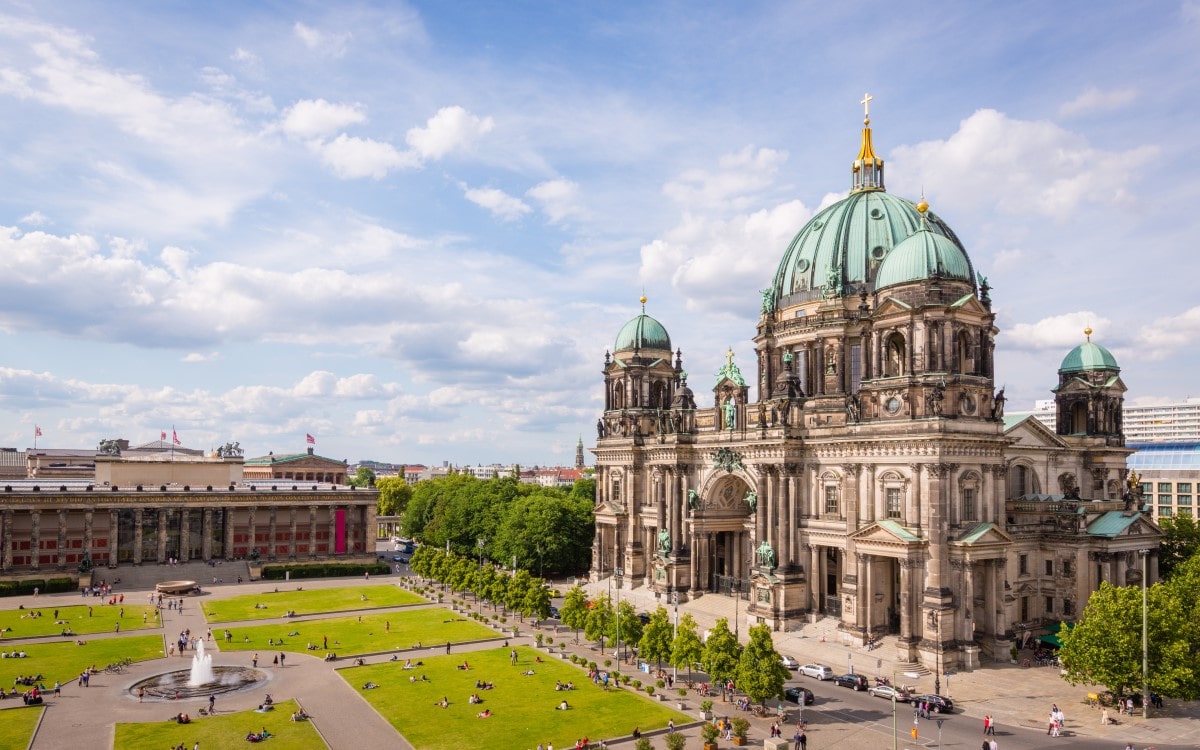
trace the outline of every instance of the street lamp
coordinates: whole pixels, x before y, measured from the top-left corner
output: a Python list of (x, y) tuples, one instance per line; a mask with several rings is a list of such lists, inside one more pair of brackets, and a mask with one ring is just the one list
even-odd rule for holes
[(616, 580), (616, 605), (615, 609), (616, 637), (616, 641), (614, 655), (620, 658), (621, 648), (620, 613), (619, 605), (620, 603), (620, 594), (621, 578), (623, 574), (623, 568), (615, 567), (613, 576)]
[(477, 546), (479, 554), (479, 568), (482, 569), (482, 556), (485, 544), (487, 540), (483, 537), (479, 537), (477, 540)]
[(941, 650), (940, 627), (940, 620), (939, 613), (935, 610), (931, 610), (929, 618), (930, 625), (934, 627), (936, 632), (935, 679), (935, 694), (940, 695), (940, 680), (941, 668), (940, 664)]
[[(671, 596), (674, 612), (673, 636), (672, 643), (673, 645), (677, 639), (678, 621), (678, 610), (679, 596), (678, 592), (672, 592)], [(678, 666), (673, 664), (673, 680), (678, 680)]]
[(1147, 562), (1149, 554), (1149, 549), (1140, 549), (1139, 553), (1142, 559), (1142, 657), (1143, 699), (1142, 714), (1144, 719), (1148, 717), (1149, 694), (1148, 685), (1148, 620), (1147, 597)]

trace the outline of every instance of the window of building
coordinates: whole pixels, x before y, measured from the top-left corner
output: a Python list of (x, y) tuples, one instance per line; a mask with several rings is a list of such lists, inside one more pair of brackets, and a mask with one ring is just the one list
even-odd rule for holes
[(804, 348), (793, 352), (794, 361), (793, 366), (793, 372), (798, 376), (802, 391), (807, 394), (812, 393), (809, 386), (808, 357), (808, 352)]
[(1073, 573), (1072, 563), (1068, 560), (1064, 560), (1061, 565), (1062, 571), (1063, 576), (1068, 578), (1072, 577)]
[(1143, 482), (1140, 486), (1142, 493), (1144, 497), (1150, 497), (1153, 493), (1153, 483), (1147, 482)]
[(862, 348), (860, 343), (854, 343), (850, 345), (850, 359), (848, 364), (848, 368), (850, 377), (850, 392), (854, 393), (859, 390), (861, 382), (861, 352)]
[(1158, 493), (1172, 493), (1172, 486), (1170, 482), (1158, 482)]
[[(1018, 561), (1019, 575), (1028, 575), (1029, 571), (1028, 566), (1028, 554), (1020, 554), (1018, 557)], [(1023, 620), (1028, 618), (1022, 617)]]
[(975, 495), (975, 490), (972, 488), (965, 488), (961, 490), (962, 504), (962, 520), (965, 522), (972, 522), (977, 521), (977, 515)]
[(1026, 595), (1020, 598), (1020, 619), (1024, 622), (1029, 620), (1029, 599)]
[(1054, 562), (1052, 559), (1044, 560), (1044, 565), (1045, 575), (1050, 576), (1054, 576)]
[(1179, 508), (1177, 512), (1177, 516), (1188, 517), (1193, 517), (1193, 512), (1191, 508)]
[(1192, 506), (1192, 495), (1178, 495), (1176, 498), (1176, 503), (1181, 506)]
[(1168, 505), (1169, 506), (1159, 506), (1158, 511), (1158, 517), (1163, 518), (1172, 517), (1172, 507)]
[(1181, 493), (1190, 494), (1192, 491), (1192, 483), (1188, 482), (1180, 482), (1176, 484), (1176, 492)]
[(832, 515), (836, 515), (839, 513), (838, 490), (837, 486), (831, 484), (825, 486), (825, 514)]
[(1054, 597), (1050, 596), (1045, 596), (1045, 614), (1049, 615), (1053, 614), (1054, 610)]
[(887, 517), (897, 519), (902, 518), (901, 492), (899, 488), (890, 487), (886, 489), (886, 507)]
[(1073, 617), (1075, 613), (1074, 612), (1074, 606), (1073, 602), (1069, 599), (1064, 599), (1063, 606), (1063, 613), (1064, 617)]

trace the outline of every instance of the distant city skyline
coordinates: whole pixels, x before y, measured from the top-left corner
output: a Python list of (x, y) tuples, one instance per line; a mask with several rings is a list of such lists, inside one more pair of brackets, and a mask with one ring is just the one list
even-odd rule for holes
[(1075, 5), (848, 2), (826, 7), (783, 3), (461, 5), (426, 2), (178, 5), (0, 2), (0, 178), (7, 187), (0, 200), (0, 446), (49, 445), (82, 448), (116, 436), (143, 443), (174, 427), (186, 445), (205, 448), (237, 440), (249, 456), (308, 447), (330, 457), (570, 465), (579, 435), (591, 447), (602, 402), (600, 371), (617, 331), (645, 305), (681, 349), (700, 407), (708, 407), (726, 346), (750, 374), (760, 300), (790, 239), (812, 214), (848, 192), (866, 93), (889, 192), (927, 202), (953, 228), (989, 284), (998, 326), (996, 376), (1013, 406), (1050, 397), (1058, 364), (1088, 328), (1120, 361), (1129, 404), (1179, 400), (1197, 391), (1200, 321), (1189, 255), (1200, 219), (1187, 207), (1200, 192), (1192, 155), (1200, 151), (1200, 104), (1190, 90), (1199, 73), (1200, 2)]

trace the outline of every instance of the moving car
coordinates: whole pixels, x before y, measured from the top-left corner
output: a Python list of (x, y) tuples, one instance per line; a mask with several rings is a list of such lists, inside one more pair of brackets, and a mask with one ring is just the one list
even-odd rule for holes
[(948, 697), (932, 694), (922, 694), (911, 697), (910, 701), (915, 704), (926, 702), (930, 704), (931, 712), (946, 713), (952, 713), (954, 708), (953, 701)]
[(788, 686), (784, 692), (784, 698), (788, 701), (799, 704), (801, 695), (803, 695), (804, 705), (811, 705), (815, 702), (815, 697), (812, 691), (799, 686)]
[(832, 669), (828, 666), (820, 664), (809, 663), (801, 666), (798, 671), (804, 675), (821, 681), (832, 680), (835, 676)]
[(862, 691), (868, 689), (868, 682), (866, 677), (862, 675), (853, 673), (848, 673), (835, 677), (834, 681), (837, 685), (854, 689), (856, 691)]
[(870, 695), (883, 698), (890, 700), (894, 699), (898, 702), (909, 702), (913, 696), (900, 688), (894, 687), (890, 685), (877, 685), (867, 690)]
[(782, 656), (781, 661), (782, 665), (790, 670), (795, 670), (799, 668), (799, 662), (792, 657), (788, 656)]

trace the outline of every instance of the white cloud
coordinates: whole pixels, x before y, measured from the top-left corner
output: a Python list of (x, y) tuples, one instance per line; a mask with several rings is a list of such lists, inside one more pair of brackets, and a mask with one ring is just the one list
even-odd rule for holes
[(1149, 324), (1141, 327), (1136, 338), (1138, 356), (1144, 356), (1153, 360), (1160, 360), (1172, 356), (1178, 356), (1183, 352), (1193, 349), (1200, 340), (1200, 306), (1195, 306), (1177, 315), (1160, 317)]
[(464, 186), (464, 195), (470, 201), (488, 210), (495, 216), (505, 221), (512, 221), (532, 211), (530, 207), (519, 199), (495, 188), (468, 188)]
[(686, 171), (674, 180), (667, 182), (663, 188), (664, 194), (683, 206), (695, 208), (731, 208), (743, 210), (752, 205), (763, 191), (772, 185), (779, 168), (787, 159), (787, 152), (766, 148), (755, 149), (751, 146), (747, 146), (740, 151), (720, 156), (717, 170), (693, 169)]
[(1094, 112), (1105, 112), (1124, 108), (1137, 98), (1138, 94), (1137, 89), (1127, 88), (1104, 90), (1093, 86), (1087, 88), (1074, 99), (1061, 105), (1059, 109), (1059, 116), (1065, 117)]
[(1044, 318), (1033, 323), (1019, 323), (1001, 332), (1005, 348), (1021, 350), (1058, 350), (1067, 351), (1085, 340), (1084, 329), (1093, 328), (1093, 337), (1097, 342), (1107, 338), (1109, 347), (1114, 345), (1113, 327), (1110, 320), (1091, 311), (1077, 311)]
[(423, 160), (438, 160), (455, 151), (469, 148), (481, 137), (493, 129), (495, 123), (491, 117), (480, 118), (460, 106), (451, 106), (442, 108), (428, 120), (425, 128), (415, 127), (407, 131), (406, 142)]
[(181, 360), (186, 363), (204, 363), (216, 361), (220, 359), (219, 352), (214, 351), (209, 353), (191, 352), (184, 356)]
[(34, 211), (18, 219), (18, 223), (25, 225), (41, 226), (47, 223), (48, 221), (47, 217), (39, 211)]
[(551, 223), (560, 223), (567, 218), (580, 216), (584, 213), (578, 202), (579, 198), (579, 185), (572, 181), (564, 179), (555, 179), (540, 183), (527, 191), (526, 195), (540, 203), (543, 211)]
[(301, 22), (295, 22), (293, 29), (296, 36), (308, 49), (331, 58), (340, 58), (346, 54), (346, 46), (353, 36), (348, 32), (337, 34), (328, 33), (309, 26)]
[(367, 120), (364, 108), (361, 104), (335, 104), (322, 99), (315, 100), (300, 100), (284, 111), (280, 124), (281, 129), (287, 134), (300, 138), (324, 137), (332, 134), (350, 125), (362, 123)]
[(386, 176), (392, 169), (404, 169), (419, 166), (420, 162), (411, 152), (401, 152), (388, 143), (379, 141), (348, 136), (344, 133), (331, 141), (317, 144), (315, 147), (323, 163), (342, 179), (351, 179), (369, 177), (378, 180)]
[(890, 174), (899, 176), (901, 194), (919, 194), (923, 186), (928, 189), (934, 209), (945, 215), (969, 206), (982, 211), (997, 209), (1007, 213), (1035, 213), (1065, 221), (1081, 204), (1129, 205), (1132, 188), (1143, 167), (1158, 157), (1158, 147), (1146, 145), (1123, 151), (1106, 151), (1089, 146), (1083, 137), (1049, 122), (1016, 120), (994, 110), (984, 108), (961, 122), (958, 131), (947, 139), (898, 147), (891, 156)]

